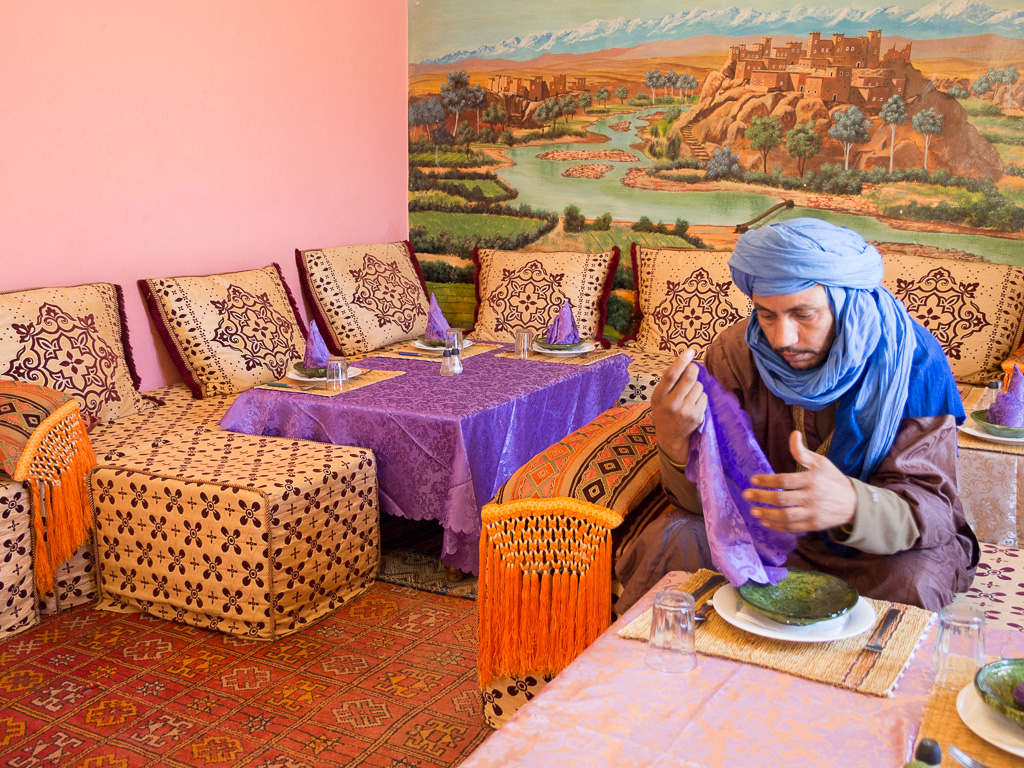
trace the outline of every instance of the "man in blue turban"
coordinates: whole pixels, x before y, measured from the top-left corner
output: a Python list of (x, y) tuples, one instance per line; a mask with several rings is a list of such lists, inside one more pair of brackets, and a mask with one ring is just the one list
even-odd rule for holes
[[(799, 218), (750, 231), (741, 237), (729, 262), (734, 282), (754, 303), (751, 317), (719, 333), (706, 354), (706, 368), (750, 415), (752, 432), (777, 475), (755, 475), (742, 495), (764, 527), (800, 536), (785, 565), (828, 572), (848, 580), (864, 595), (937, 609), (970, 586), (979, 553), (978, 543), (966, 521), (958, 495), (956, 429), (965, 414), (942, 347), (880, 283), (884, 270), (879, 252), (854, 231), (812, 218)], [(707, 399), (690, 349), (672, 363), (652, 395), (652, 411), (662, 456), (663, 484), (682, 510), (651, 525), (615, 567), (626, 586), (626, 605), (664, 571), (709, 566), (707, 533), (702, 523), (700, 494), (684, 474), (693, 434), (703, 422)]]

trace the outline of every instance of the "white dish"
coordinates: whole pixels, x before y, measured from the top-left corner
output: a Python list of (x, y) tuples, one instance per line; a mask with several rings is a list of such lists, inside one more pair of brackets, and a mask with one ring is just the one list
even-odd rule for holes
[(963, 688), (957, 696), (956, 705), (958, 715), (967, 727), (979, 737), (997, 747), (1017, 756), (1024, 757), (1024, 729), (986, 704), (972, 682)]
[(974, 437), (994, 443), (1010, 445), (1024, 445), (1024, 438), (1011, 438), (994, 435), (986, 431), (976, 424), (969, 418), (959, 428), (961, 431)]
[[(444, 350), (444, 345), (438, 346), (431, 346), (420, 340), (418, 339), (412, 341), (412, 347), (434, 353), (438, 355), (442, 355)], [(473, 344), (472, 340), (464, 339), (462, 347), (463, 349), (467, 348)]]
[(576, 348), (569, 350), (558, 350), (546, 349), (534, 342), (533, 351), (539, 354), (561, 357), (569, 357), (579, 355), (596, 349), (598, 345), (594, 342), (581, 342)]
[[(324, 382), (327, 380), (323, 377), (307, 377), (292, 369), (286, 374), (287, 378), (305, 382)], [(352, 378), (365, 372), (365, 369), (350, 366), (348, 369), (348, 377)]]
[(837, 618), (804, 626), (782, 625), (762, 616), (743, 610), (732, 586), (727, 584), (716, 591), (712, 599), (715, 610), (724, 620), (738, 628), (763, 637), (795, 642), (828, 642), (845, 639), (859, 635), (874, 626), (876, 615), (872, 606), (862, 595), (850, 612)]

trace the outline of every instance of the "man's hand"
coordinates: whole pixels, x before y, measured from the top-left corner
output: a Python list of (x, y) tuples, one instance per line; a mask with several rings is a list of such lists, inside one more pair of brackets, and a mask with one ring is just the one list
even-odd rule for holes
[[(852, 483), (835, 465), (826, 458), (807, 449), (799, 432), (794, 430), (790, 437), (790, 450), (797, 462), (807, 468), (805, 472), (752, 476), (751, 481), (756, 488), (746, 489), (742, 497), (752, 504), (751, 511), (766, 527), (780, 531), (796, 533), (825, 530), (852, 522), (855, 516), (857, 499)], [(761, 490), (761, 488), (780, 489), (776, 490)]]
[(698, 368), (693, 362), (696, 352), (692, 349), (688, 349), (678, 357), (666, 371), (652, 393), (651, 408), (659, 448), (672, 461), (678, 464), (685, 464), (688, 458), (690, 436), (702, 422), (707, 403), (707, 396), (697, 378)]

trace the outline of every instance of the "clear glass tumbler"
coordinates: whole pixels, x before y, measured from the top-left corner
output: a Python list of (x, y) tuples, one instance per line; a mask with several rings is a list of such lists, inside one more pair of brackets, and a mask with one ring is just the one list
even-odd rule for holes
[(529, 330), (517, 330), (515, 336), (515, 342), (514, 357), (521, 359), (528, 359), (531, 349), (533, 341), (533, 333)]
[(985, 616), (980, 610), (972, 606), (961, 604), (952, 604), (942, 608), (939, 613), (939, 625), (933, 659), (933, 674), (938, 685), (943, 688), (959, 690), (973, 681), (975, 674), (985, 663)]
[(445, 333), (445, 338), (446, 348), (451, 349), (457, 349), (461, 351), (463, 348), (463, 329), (459, 328), (448, 328)]
[(343, 356), (332, 356), (328, 359), (327, 368), (326, 387), (327, 391), (336, 393), (344, 391), (347, 380), (348, 368), (347, 359)]
[(695, 628), (694, 598), (691, 594), (678, 590), (665, 590), (656, 595), (653, 609), (650, 635), (645, 660), (647, 665), (653, 669), (664, 672), (677, 673), (689, 672), (696, 667), (697, 662), (694, 644)]

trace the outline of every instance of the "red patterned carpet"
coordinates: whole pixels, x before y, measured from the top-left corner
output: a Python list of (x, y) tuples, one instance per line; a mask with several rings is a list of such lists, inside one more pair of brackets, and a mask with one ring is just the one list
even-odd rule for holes
[(456, 765), (490, 733), (480, 716), (481, 700), (476, 684), (476, 603), (378, 582), (368, 593), (301, 633), (268, 644), (136, 615), (118, 615), (82, 607), (45, 619), (37, 628), (0, 643), (0, 765), (12, 768), (134, 768), (143, 766), (245, 768), (316, 768), (320, 766), (371, 766), (375, 768), (427, 768)]

